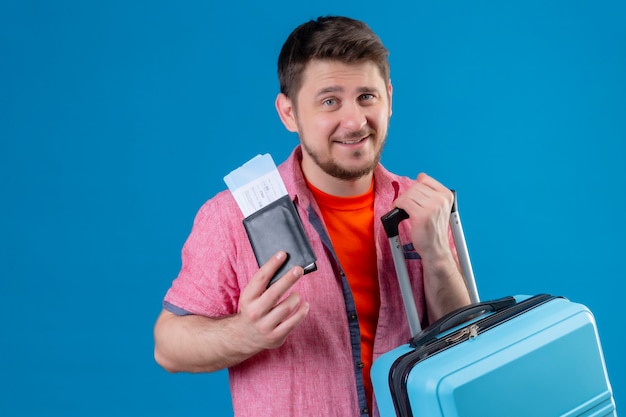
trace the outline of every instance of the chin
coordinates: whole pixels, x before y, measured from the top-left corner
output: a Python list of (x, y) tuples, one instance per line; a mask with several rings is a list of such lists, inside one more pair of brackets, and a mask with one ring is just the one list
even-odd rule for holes
[(350, 181), (357, 180), (371, 173), (379, 163), (382, 151), (382, 147), (376, 151), (365, 150), (354, 150), (349, 156), (345, 154), (341, 157), (332, 157), (329, 155), (322, 157), (311, 148), (306, 145), (305, 143), (301, 142), (305, 152), (312, 162), (324, 172), (329, 175), (338, 179)]
[(357, 166), (353, 165), (349, 166), (343, 166), (331, 163), (321, 167), (326, 173), (334, 177), (342, 180), (351, 181), (357, 180), (373, 172), (378, 163), (378, 159), (376, 159), (369, 163)]

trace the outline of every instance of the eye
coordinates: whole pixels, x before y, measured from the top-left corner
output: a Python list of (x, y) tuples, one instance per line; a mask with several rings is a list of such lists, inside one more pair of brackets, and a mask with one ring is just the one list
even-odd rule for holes
[(370, 101), (375, 99), (375, 95), (370, 93), (365, 93), (361, 95), (360, 98), (361, 101)]
[(325, 106), (332, 106), (336, 104), (337, 102), (338, 101), (334, 98), (328, 98), (324, 100), (323, 99), (322, 104)]

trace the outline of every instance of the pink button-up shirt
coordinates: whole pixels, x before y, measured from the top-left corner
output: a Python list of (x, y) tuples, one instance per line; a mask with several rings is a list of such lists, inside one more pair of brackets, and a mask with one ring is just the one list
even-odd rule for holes
[[(286, 161), (278, 167), (290, 196), (296, 203), (305, 229), (317, 258), (317, 270), (304, 276), (293, 288), (311, 305), (308, 316), (280, 348), (264, 351), (229, 369), (229, 374), (234, 412), (236, 417), (257, 416), (303, 416), (346, 417), (367, 415), (360, 366), (360, 339), (354, 304), (349, 287), (335, 256), (316, 203), (307, 187), (300, 166), (301, 150), (298, 146)], [(191, 232), (182, 250), (182, 269), (164, 298), (164, 308), (177, 314), (193, 314), (214, 317), (236, 314), (239, 297), (258, 267), (242, 223), (243, 217), (230, 192), (224, 191), (205, 203), (198, 212)], [(381, 304), (374, 345), (374, 358), (408, 341), (410, 335), (388, 241), (380, 221), (374, 223)], [(375, 170), (375, 218), (379, 218), (391, 209), (393, 200), (414, 181), (392, 174), (379, 165)], [(405, 244), (407, 263), (420, 316), (425, 326), (426, 320), (421, 259), (411, 248), (408, 232), (408, 221), (400, 224), (400, 241)]]

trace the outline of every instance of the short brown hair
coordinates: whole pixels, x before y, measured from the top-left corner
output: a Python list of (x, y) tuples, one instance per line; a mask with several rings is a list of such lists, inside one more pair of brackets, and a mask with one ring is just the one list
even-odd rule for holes
[(306, 65), (313, 59), (328, 60), (334, 60), (349, 64), (371, 61), (377, 65), (384, 80), (388, 85), (390, 74), (388, 52), (380, 39), (366, 23), (354, 19), (338, 16), (323, 16), (300, 25), (289, 35), (280, 52), (278, 62), (278, 75), (280, 87), (280, 92), (294, 100), (302, 84), (302, 74)]

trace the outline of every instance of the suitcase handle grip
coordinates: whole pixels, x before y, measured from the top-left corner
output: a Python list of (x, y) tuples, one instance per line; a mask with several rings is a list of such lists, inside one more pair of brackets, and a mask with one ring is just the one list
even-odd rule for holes
[(392, 238), (399, 235), (399, 226), (400, 222), (404, 220), (409, 218), (408, 213), (404, 210), (396, 207), (389, 212), (382, 216), (381, 219), (383, 226), (388, 238)]
[(444, 316), (425, 329), (415, 335), (411, 341), (411, 346), (415, 347), (424, 345), (434, 339), (442, 333), (479, 315), (486, 312), (497, 312), (516, 304), (516, 298), (509, 296), (500, 299), (472, 304), (453, 311)]

